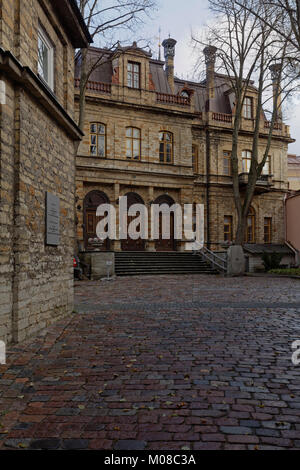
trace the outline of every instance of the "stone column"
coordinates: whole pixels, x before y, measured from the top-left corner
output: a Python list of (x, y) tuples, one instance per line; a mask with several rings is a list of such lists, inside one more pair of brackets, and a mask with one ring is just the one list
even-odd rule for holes
[(148, 189), (148, 199), (147, 203), (148, 215), (148, 239), (146, 242), (146, 251), (150, 251), (151, 252), (156, 251), (155, 244), (155, 240), (151, 240), (151, 228), (152, 224), (151, 211), (151, 203), (153, 203), (154, 199), (154, 187), (150, 186)]
[(113, 251), (121, 251), (121, 242), (119, 239), (119, 204), (120, 188), (120, 184), (118, 183), (114, 183), (114, 197), (113, 204), (115, 208), (116, 212), (116, 239), (112, 241), (111, 245), (113, 245), (111, 247)]

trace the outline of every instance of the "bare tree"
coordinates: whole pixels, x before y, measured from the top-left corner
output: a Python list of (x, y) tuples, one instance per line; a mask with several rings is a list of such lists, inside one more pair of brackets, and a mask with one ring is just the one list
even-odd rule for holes
[(116, 35), (121, 34), (125, 31), (133, 33), (137, 30), (137, 27), (143, 23), (143, 18), (147, 15), (155, 8), (156, 0), (77, 0), (82, 15), (85, 20), (91, 36), (93, 40), (106, 49), (105, 53), (99, 54), (97, 58), (89, 59), (89, 49), (81, 49), (80, 54), (80, 80), (79, 113), (78, 125), (83, 131), (85, 116), (85, 99), (87, 84), (92, 73), (102, 64), (107, 60), (107, 52), (112, 51), (118, 43), (116, 40)]
[[(300, 52), (300, 0), (258, 0), (244, 4), (241, 0), (232, 0), (239, 6), (245, 8), (253, 15), (257, 17), (262, 22), (284, 40), (288, 42), (292, 49), (294, 49)], [(299, 63), (299, 55), (296, 55), (296, 59)], [(267, 15), (262, 14), (267, 10)], [(263, 5), (264, 9), (261, 8)]]
[[(210, 26), (205, 43), (213, 44), (216, 48), (216, 57), (217, 65), (224, 74), (234, 99), (231, 161), (234, 199), (238, 218), (238, 222), (235, 237), (235, 244), (244, 245), (247, 218), (255, 192), (257, 181), (260, 177), (269, 155), (274, 129), (282, 118), (281, 111), (283, 102), (290, 94), (295, 84), (291, 72), (290, 63), (286, 60), (290, 47), (287, 40), (274, 34), (271, 26), (260, 20), (260, 16), (264, 16), (267, 12), (263, 4), (259, 4), (254, 0), (239, 0), (239, 5), (231, 0), (209, 0), (211, 8), (217, 16), (216, 26)], [(239, 154), (245, 97), (249, 94), (250, 89), (255, 96), (253, 103), (253, 117), (252, 146), (251, 161), (246, 190), (241, 194), (239, 175)], [(253, 15), (245, 5), (256, 8), (257, 16)], [(267, 127), (265, 123), (267, 110), (270, 116)], [(203, 42), (194, 37), (195, 42), (203, 46)], [(261, 139), (262, 130), (268, 134)], [(264, 150), (262, 155), (260, 149), (264, 141)], [(254, 88), (254, 79), (259, 85)], [(277, 16), (274, 20), (279, 21)]]

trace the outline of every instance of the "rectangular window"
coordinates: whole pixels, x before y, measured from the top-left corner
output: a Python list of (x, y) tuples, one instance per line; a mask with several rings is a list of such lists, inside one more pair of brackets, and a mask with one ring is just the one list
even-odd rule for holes
[(140, 87), (140, 64), (132, 62), (128, 62), (127, 75), (127, 83), (129, 88), (139, 89)]
[(224, 241), (227, 242), (231, 242), (232, 240), (232, 216), (224, 216)]
[(94, 156), (98, 156), (104, 158), (106, 157), (106, 127), (104, 124), (98, 123), (94, 123), (90, 124), (90, 155)]
[(272, 218), (269, 217), (265, 217), (264, 220), (264, 243), (272, 243)]
[(250, 97), (245, 97), (243, 109), (243, 114), (244, 118), (248, 119), (252, 119), (253, 117), (253, 99)]
[(271, 158), (272, 157), (268, 156), (262, 171), (263, 176), (264, 175), (271, 175)]
[(252, 153), (249, 151), (246, 150), (242, 152), (242, 161), (243, 173), (249, 173), (250, 171), (251, 163)]
[(193, 145), (192, 148), (192, 156), (193, 172), (195, 173), (199, 173), (198, 163), (198, 147), (197, 145)]
[(40, 27), (38, 34), (38, 75), (42, 78), (53, 92), (54, 86), (54, 48), (46, 35)]
[(129, 159), (140, 160), (141, 156), (141, 133), (140, 129), (131, 127), (126, 128), (126, 157)]
[(223, 171), (224, 175), (229, 176), (231, 176), (231, 152), (227, 151), (224, 151), (223, 154)]
[(173, 134), (169, 132), (165, 132), (163, 131), (159, 133), (159, 138), (160, 142), (159, 147), (159, 154), (160, 162), (163, 163), (172, 163), (173, 159)]

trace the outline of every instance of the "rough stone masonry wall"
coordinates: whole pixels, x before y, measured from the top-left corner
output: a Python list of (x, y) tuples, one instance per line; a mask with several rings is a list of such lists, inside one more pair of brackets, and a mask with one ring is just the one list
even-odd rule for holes
[[(73, 274), (72, 259), (74, 244), (74, 179), (75, 175), (74, 152), (74, 143), (37, 102), (23, 90), (19, 90), (10, 85), (7, 89), (8, 101), (6, 106), (2, 107), (1, 134), (1, 199), (0, 220), (2, 225), (0, 238), (1, 256), (0, 285), (1, 300), (0, 311), (0, 337), (8, 341), (13, 340), (20, 341), (50, 324), (59, 317), (73, 311)], [(45, 246), (45, 196), (46, 190), (60, 197), (61, 238), (59, 247)]]
[(43, 30), (48, 37), (54, 48), (54, 61), (55, 65), (54, 84), (54, 93), (58, 101), (65, 109), (72, 118), (74, 114), (74, 49), (67, 35), (60, 25), (51, 1), (47, 0), (0, 0), (0, 46), (5, 50), (9, 50), (18, 60), (23, 66), (27, 66), (35, 73), (37, 73), (38, 65), (38, 31), (39, 27)]
[[(12, 316), (13, 300), (12, 287), (13, 265), (13, 228), (14, 186), (14, 109), (15, 105), (14, 96), (14, 89), (11, 83), (7, 81), (7, 87), (6, 106), (1, 105), (0, 108), (1, 123), (0, 128), (0, 340), (9, 341), (12, 339)], [(11, 132), (5, 130), (10, 128)]]
[[(18, 290), (18, 340), (53, 322), (56, 318), (71, 311), (73, 303), (73, 271), (72, 258), (74, 246), (74, 182), (75, 178), (74, 149), (74, 144), (57, 125), (56, 123), (46, 116), (44, 110), (38, 108), (36, 103), (28, 95), (24, 94), (21, 99), (20, 115), (21, 125), (20, 145), (22, 150), (22, 171), (20, 179), (20, 227), (18, 235), (19, 244), (16, 248), (20, 254), (17, 258), (16, 263)], [(45, 246), (45, 194), (46, 190), (60, 197), (60, 245), (56, 247)]]
[[(71, 137), (64, 131), (60, 123), (51, 118), (51, 110), (39, 105), (39, 97), (30, 94), (25, 87), (20, 87), (5, 74), (0, 75), (0, 80), (4, 80), (6, 85), (6, 104), (0, 106), (0, 340), (11, 341), (20, 341), (53, 322), (59, 317), (71, 311), (73, 307), (73, 271), (72, 258), (74, 246), (74, 194), (75, 166), (74, 131)], [(74, 49), (55, 12), (51, 0), (0, 0), (0, 46), (14, 55), (22, 66), (26, 66), (37, 74), (37, 36), (39, 24), (46, 31), (54, 46), (55, 76), (54, 95), (72, 118), (74, 107)], [(45, 196), (46, 190), (60, 197), (60, 205), (61, 238), (59, 247), (45, 247)]]

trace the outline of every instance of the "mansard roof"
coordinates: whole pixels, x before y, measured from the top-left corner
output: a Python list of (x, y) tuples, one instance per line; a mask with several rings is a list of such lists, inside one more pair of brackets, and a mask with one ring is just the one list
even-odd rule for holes
[[(164, 69), (165, 63), (164, 61), (153, 59), (150, 53), (137, 47), (135, 42), (132, 46), (126, 47), (117, 46), (114, 51), (94, 47), (90, 47), (89, 52), (89, 59), (93, 62), (97, 60), (101, 54), (103, 63), (93, 72), (90, 78), (91, 81), (107, 83), (112, 83), (113, 71), (113, 67), (112, 63), (114, 58), (118, 52), (137, 51), (141, 54), (142, 53), (148, 57), (151, 77), (154, 84), (155, 91), (159, 93), (172, 94), (172, 92)], [(215, 73), (215, 96), (211, 103), (211, 110), (218, 113), (231, 114), (232, 112), (229, 96), (232, 88), (230, 79), (225, 75)], [(205, 111), (206, 105), (206, 80), (197, 82), (183, 80), (175, 77), (174, 81), (175, 87), (175, 95), (180, 94), (183, 89), (191, 90), (194, 96), (196, 113)], [(79, 70), (80, 54), (76, 56), (75, 76), (79, 78)], [(250, 89), (255, 90), (252, 80), (250, 83)]]

